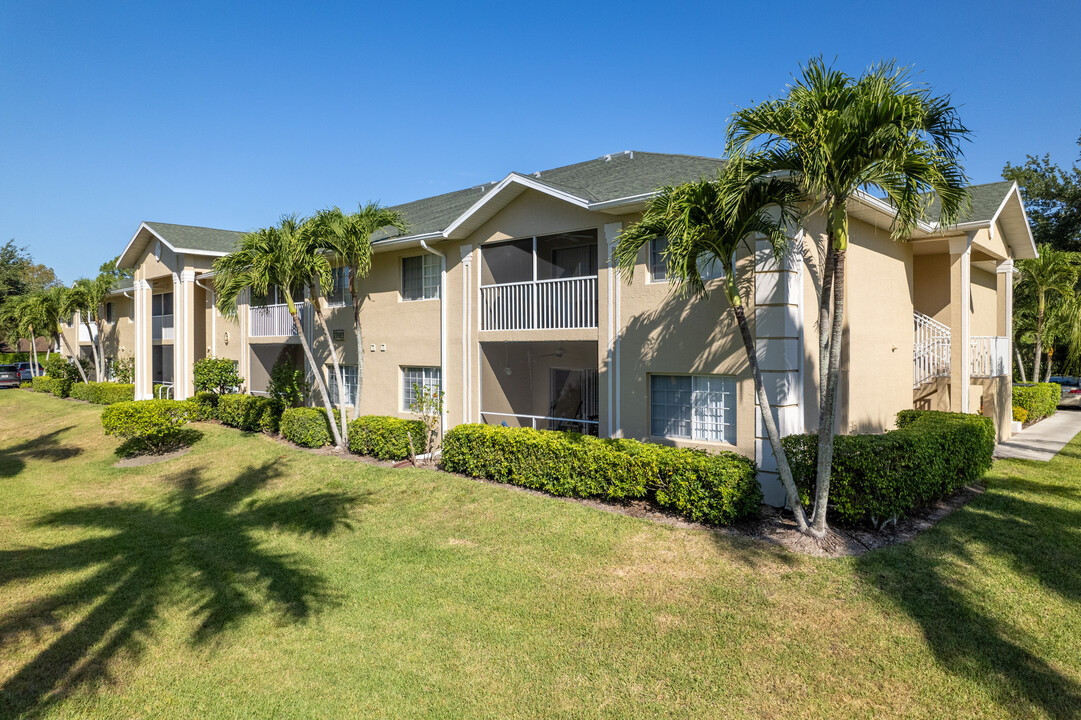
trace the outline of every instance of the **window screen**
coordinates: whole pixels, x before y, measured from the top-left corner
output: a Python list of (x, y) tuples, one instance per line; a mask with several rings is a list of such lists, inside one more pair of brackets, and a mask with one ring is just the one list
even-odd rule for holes
[(440, 367), (403, 367), (403, 410), (409, 411), (416, 398), (416, 386), (429, 390), (439, 391), (440, 387)]
[(652, 375), (651, 380), (651, 434), (660, 437), (675, 437), (735, 444), (735, 379), (729, 376), (710, 375), (676, 376)]

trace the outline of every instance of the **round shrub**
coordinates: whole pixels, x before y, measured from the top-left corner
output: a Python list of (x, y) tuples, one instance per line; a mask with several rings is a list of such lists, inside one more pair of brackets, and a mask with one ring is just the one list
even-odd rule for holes
[(178, 444), (182, 436), (181, 429), (189, 420), (189, 405), (181, 400), (146, 400), (121, 402), (108, 406), (102, 413), (102, 424), (106, 435), (112, 435), (144, 447), (152, 452), (160, 452)]
[(332, 438), (329, 422), (325, 410), (321, 408), (288, 408), (281, 414), (280, 423), (280, 431), (282, 436), (294, 443), (303, 447), (313, 448), (325, 446), (331, 444)]
[(416, 452), (421, 452), (425, 443), (426, 430), (423, 422), (419, 420), (408, 420), (387, 416), (363, 416), (349, 422), (349, 450), (354, 453), (373, 457), (384, 460), (402, 460), (410, 457), (410, 436), (412, 436), (413, 448)]

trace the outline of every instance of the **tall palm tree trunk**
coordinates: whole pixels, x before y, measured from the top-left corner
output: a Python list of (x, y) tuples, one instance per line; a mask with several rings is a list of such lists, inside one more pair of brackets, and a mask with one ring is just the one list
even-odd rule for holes
[(96, 341), (98, 345), (98, 349), (101, 365), (101, 373), (98, 378), (99, 382), (106, 380), (105, 373), (106, 369), (106, 359), (103, 339), (104, 321), (99, 317), (96, 321), (98, 332)]
[(95, 380), (100, 381), (102, 376), (99, 357), (96, 343), (93, 337), (92, 327), (88, 320), (83, 321), (91, 340), (90, 344), (94, 362), (95, 372)]
[(824, 405), (821, 410), (818, 433), (819, 439), (815, 502), (812, 519), (812, 534), (821, 537), (825, 535), (827, 527), (826, 519), (834, 442), (834, 431), (839, 384), (840, 357), (841, 353), (845, 294), (844, 281), (846, 250), (837, 250), (835, 259), (833, 295), (834, 304), (832, 322), (828, 378)]
[(342, 449), (348, 446), (348, 420), (345, 401), (343, 377), (333, 340), (317, 298), (312, 298), (311, 304), (327, 343), (329, 349), (337, 385), (339, 402), (339, 413), (341, 420), (341, 428), (343, 444)]
[(835, 265), (834, 232), (831, 224), (827, 233), (827, 249), (821, 289), (818, 326), (819, 340), (819, 407), (821, 408), (825, 403), (830, 343), (831, 339), (830, 326), (830, 311), (832, 303), (832, 293), (834, 269)]
[(37, 376), (39, 371), (40, 365), (38, 361), (38, 355), (36, 349), (36, 342), (35, 331), (33, 325), (29, 325), (31, 350), (32, 356), (32, 375)]
[(86, 374), (80, 362), (79, 362), (77, 354), (73, 350), (62, 330), (59, 334), (64, 345), (72, 357), (75, 364), (84, 383), (88, 381)]
[(354, 412), (359, 418), (360, 412), (361, 395), (363, 378), (363, 359), (364, 355), (362, 331), (360, 317), (360, 296), (351, 287), (350, 289), (353, 308), (353, 314), (357, 352), (357, 372), (356, 393), (354, 405)]
[(296, 309), (290, 300), (289, 310), (304, 352), (308, 362), (313, 371), (317, 386), (322, 397), (336, 447), (343, 448), (343, 443), (329, 398), (329, 394), (321, 373), (319, 372), (312, 352), (304, 332), (304, 328)]
[(1039, 295), (1036, 329), (1033, 378), (1033, 382), (1039, 382), (1041, 364), (1043, 349), (1043, 330), (1045, 311), (1045, 294), (1041, 291)]
[(773, 418), (757, 358), (757, 353), (754, 341), (751, 335), (743, 306), (737, 299), (733, 307), (752, 371), (756, 395), (771, 448), (777, 461), (779, 475), (787, 496), (789, 508), (793, 513), (800, 532), (807, 532), (808, 524), (784, 449), (780, 441), (779, 431)]

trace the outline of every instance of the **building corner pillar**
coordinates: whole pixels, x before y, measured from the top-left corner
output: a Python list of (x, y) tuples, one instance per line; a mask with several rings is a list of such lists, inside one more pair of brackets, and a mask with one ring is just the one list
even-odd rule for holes
[(136, 279), (134, 283), (134, 332), (135, 388), (134, 396), (136, 400), (151, 399), (153, 394), (153, 381), (151, 295), (151, 285), (145, 279)]
[(971, 234), (964, 237), (953, 238), (949, 240), (950, 258), (950, 321), (951, 343), (950, 383), (950, 408), (952, 412), (966, 413), (970, 412), (971, 359), (971, 249), (973, 237)]

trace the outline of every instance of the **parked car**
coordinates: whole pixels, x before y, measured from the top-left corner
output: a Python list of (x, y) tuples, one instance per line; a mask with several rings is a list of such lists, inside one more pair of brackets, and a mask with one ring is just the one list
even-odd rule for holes
[(0, 365), (0, 387), (18, 388), (22, 381), (18, 369), (13, 365)]
[(1062, 384), (1061, 392), (1060, 407), (1077, 408), (1081, 408), (1081, 387), (1076, 384), (1072, 385)]
[(35, 374), (32, 363), (28, 362), (19, 362), (14, 364), (22, 381), (30, 381), (35, 376), (41, 376), (45, 375), (44, 369), (39, 366)]

